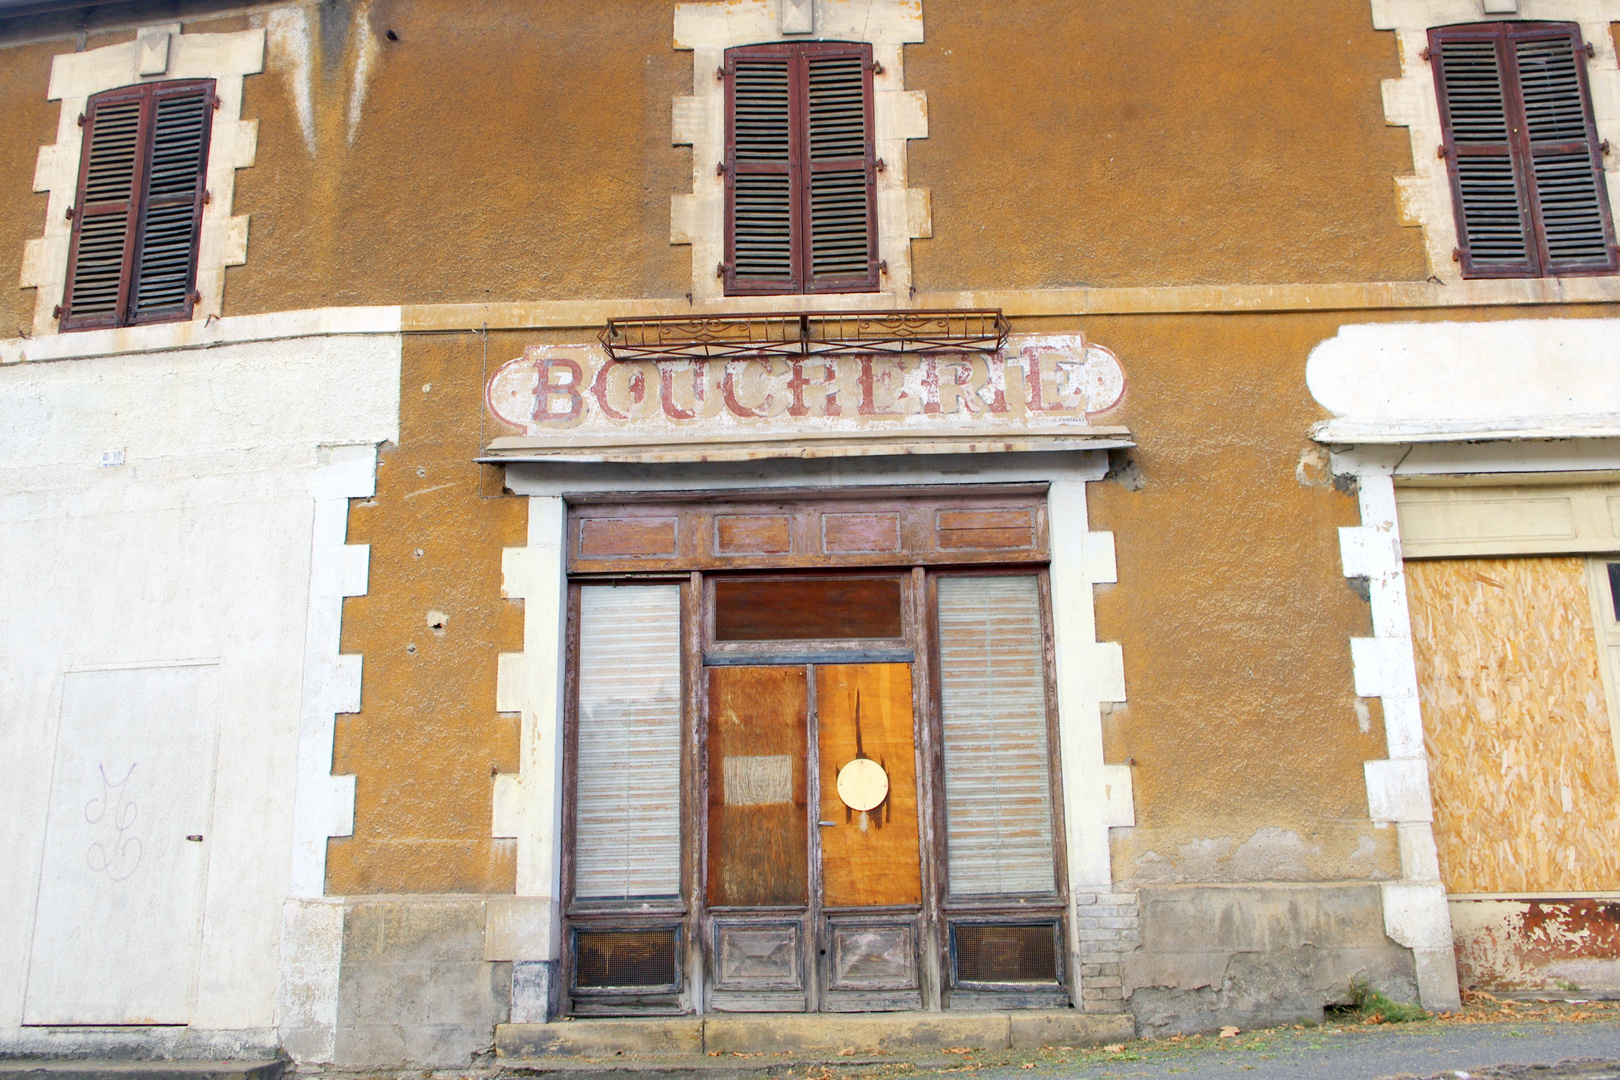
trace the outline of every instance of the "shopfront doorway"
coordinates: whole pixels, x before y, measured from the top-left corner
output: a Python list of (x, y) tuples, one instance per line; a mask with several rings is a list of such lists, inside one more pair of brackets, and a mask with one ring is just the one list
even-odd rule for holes
[[(565, 854), (567, 1006), (576, 1015), (727, 1011), (878, 1011), (954, 1007), (1054, 1006), (1069, 1002), (1061, 864), (1061, 799), (1054, 783), (1055, 739), (1041, 501), (1019, 492), (999, 494), (990, 505), (941, 505), (918, 497), (792, 503), (581, 508), (571, 526), (570, 691)], [(825, 541), (858, 517), (869, 547), (890, 535), (891, 551), (829, 559)], [(726, 560), (715, 552), (745, 541), (777, 550)], [(618, 553), (637, 544), (664, 549), (635, 559)], [(587, 573), (611, 559), (616, 574)]]

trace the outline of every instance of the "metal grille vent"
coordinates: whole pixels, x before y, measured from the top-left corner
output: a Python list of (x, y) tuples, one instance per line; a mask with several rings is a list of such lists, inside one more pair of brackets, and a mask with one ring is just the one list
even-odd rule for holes
[(1052, 983), (1057, 981), (1056, 946), (1056, 924), (1047, 923), (1031, 925), (956, 925), (953, 929), (956, 959), (956, 982), (961, 983)]
[(129, 206), (133, 188), (140, 130), (141, 100), (106, 103), (95, 108), (89, 123), (89, 148), (78, 241), (75, 252), (68, 315), (69, 320), (109, 320), (117, 315), (129, 225)]
[(136, 317), (161, 315), (185, 310), (193, 278), (193, 263), (201, 206), (198, 198), (206, 143), (205, 124), (209, 114), (207, 93), (202, 92), (159, 98), (156, 102), (152, 158), (148, 178), (146, 204), (143, 211), (133, 313)]
[(640, 988), (670, 986), (676, 984), (676, 930), (670, 929), (643, 931), (582, 931), (576, 934), (576, 965), (575, 986), (582, 988)]

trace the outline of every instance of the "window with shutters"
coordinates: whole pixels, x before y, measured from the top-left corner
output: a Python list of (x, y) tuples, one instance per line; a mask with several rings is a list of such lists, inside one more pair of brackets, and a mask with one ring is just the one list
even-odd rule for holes
[(1439, 96), (1443, 139), (1458, 227), (1460, 260), (1465, 278), (1522, 277), (1608, 273), (1617, 270), (1615, 240), (1603, 169), (1603, 148), (1596, 134), (1585, 62), (1588, 53), (1575, 23), (1501, 22), (1431, 28), (1429, 56)]
[(91, 96), (86, 115), (65, 295), (58, 313), (62, 330), (101, 328), (190, 318), (195, 301), (196, 266), (214, 95), (212, 79), (135, 85)]
[(871, 45), (819, 42), (737, 47), (726, 52), (726, 181), (725, 260), (721, 269), (728, 295), (875, 291), (879, 287), (875, 195), (875, 161), (872, 113), (872, 54)]

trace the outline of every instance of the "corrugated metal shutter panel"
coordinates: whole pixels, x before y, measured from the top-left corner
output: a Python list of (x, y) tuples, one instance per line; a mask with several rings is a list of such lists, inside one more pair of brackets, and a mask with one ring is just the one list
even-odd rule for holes
[(63, 329), (116, 324), (122, 310), (121, 298), (134, 202), (133, 191), (139, 154), (144, 93), (134, 97), (92, 103), (86, 119), (86, 156), (78, 202), (72, 260), (61, 325)]
[(949, 893), (958, 897), (1052, 892), (1055, 888), (1042, 622), (1037, 582), (1033, 576), (942, 577), (938, 591), (940, 672), (947, 827)]
[(1471, 264), (1470, 269), (1524, 274), (1534, 272), (1531, 234), (1525, 198), (1510, 147), (1503, 67), (1497, 39), (1465, 39), (1440, 41), (1437, 52), (1444, 85), (1443, 114), (1449, 120), (1452, 139), (1460, 240)]
[(181, 93), (156, 95), (151, 158), (147, 176), (145, 204), (142, 213), (131, 321), (182, 313), (189, 309), (194, 273), (210, 116), (208, 89), (199, 87)]
[(1575, 34), (1515, 41), (1515, 57), (1523, 99), (1537, 202), (1545, 238), (1549, 270), (1605, 269), (1611, 265), (1608, 231), (1605, 227), (1601, 153), (1588, 137), (1587, 117)]
[(681, 693), (680, 588), (673, 585), (625, 587), (585, 586), (581, 590), (577, 744), (575, 895), (580, 898), (613, 899), (678, 895), (680, 884), (680, 825)]

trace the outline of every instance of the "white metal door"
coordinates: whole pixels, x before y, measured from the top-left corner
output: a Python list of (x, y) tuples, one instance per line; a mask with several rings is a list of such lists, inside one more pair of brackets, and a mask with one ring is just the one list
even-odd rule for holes
[(65, 676), (43, 859), (24, 1008), (24, 1024), (184, 1024), (190, 1021), (201, 928), (219, 706), (218, 667), (212, 664), (69, 673)]

